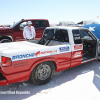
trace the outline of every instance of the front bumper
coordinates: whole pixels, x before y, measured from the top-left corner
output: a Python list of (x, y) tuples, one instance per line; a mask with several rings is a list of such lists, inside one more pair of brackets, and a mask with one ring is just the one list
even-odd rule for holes
[(2, 73), (0, 73), (0, 85), (3, 86), (8, 85), (6, 78), (4, 77)]

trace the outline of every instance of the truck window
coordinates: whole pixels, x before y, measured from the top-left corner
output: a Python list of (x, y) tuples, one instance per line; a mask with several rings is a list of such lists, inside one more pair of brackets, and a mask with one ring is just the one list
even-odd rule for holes
[(23, 22), (19, 25), (20, 30), (23, 30), (26, 25), (27, 27), (27, 21)]
[(37, 43), (40, 44), (45, 45), (43, 44), (51, 46), (57, 45), (61, 45), (61, 42), (69, 42), (69, 39), (67, 30), (61, 30), (63, 29), (57, 30), (59, 29), (55, 30), (57, 29), (46, 29), (44, 32), (43, 36), (39, 42)]
[(69, 39), (67, 30), (56, 30), (55, 37), (53, 39), (56, 41), (65, 42), (69, 42)]
[(43, 28), (47, 27), (47, 25), (46, 20), (35, 20), (35, 28)]
[(96, 40), (95, 36), (88, 30), (80, 30), (81, 38), (83, 39), (92, 40)]
[(76, 44), (81, 44), (82, 43), (81, 38), (81, 36), (79, 30), (72, 30), (74, 42)]
[(51, 39), (54, 35), (54, 30), (50, 30), (46, 29), (44, 33), (43, 37)]
[[(26, 25), (27, 27), (27, 22), (29, 21), (25, 21), (21, 23), (20, 23), (18, 27), (17, 28), (17, 29), (22, 30), (23, 30)], [(31, 20), (31, 22), (32, 22), (32, 21)]]

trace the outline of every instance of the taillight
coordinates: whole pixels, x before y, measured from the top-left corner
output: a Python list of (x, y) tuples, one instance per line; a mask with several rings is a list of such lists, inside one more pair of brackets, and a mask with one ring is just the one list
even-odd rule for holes
[(12, 62), (11, 64), (11, 58), (6, 57), (2, 56), (1, 61), (1, 66), (4, 67), (11, 66)]

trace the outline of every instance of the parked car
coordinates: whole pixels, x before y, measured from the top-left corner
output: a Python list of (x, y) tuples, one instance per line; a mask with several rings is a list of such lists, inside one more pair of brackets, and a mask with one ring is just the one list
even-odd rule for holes
[(27, 25), (27, 21), (31, 21), (32, 22), (32, 26), (34, 26), (36, 33), (36, 38), (41, 38), (46, 27), (49, 27), (49, 21), (46, 19), (29, 19), (25, 20), (23, 19), (17, 22), (8, 29), (6, 28), (0, 28), (0, 43), (11, 42), (15, 41), (13, 42), (18, 41), (25, 41), (25, 39), (23, 37), (23, 28)]

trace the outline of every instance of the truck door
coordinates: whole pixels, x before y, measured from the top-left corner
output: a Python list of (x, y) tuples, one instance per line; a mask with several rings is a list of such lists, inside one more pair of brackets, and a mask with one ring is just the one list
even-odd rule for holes
[[(55, 56), (58, 62), (58, 69), (56, 70), (61, 70), (59, 71), (64, 70), (70, 68), (71, 60), (71, 45), (69, 41), (69, 37), (70, 38), (68, 34), (68, 30), (62, 29), (56, 29), (55, 31), (55, 35), (49, 43), (49, 46), (52, 45), (51, 48), (54, 47), (58, 48), (58, 54)], [(46, 31), (47, 37), (48, 38), (50, 38), (51, 33), (52, 35), (52, 30), (51, 30), (47, 32)]]
[(83, 48), (82, 42), (81, 39), (80, 34), (78, 29), (74, 29), (73, 31), (72, 29), (72, 38), (73, 36), (72, 43), (73, 41), (72, 46), (72, 52), (71, 63), (71, 67), (73, 67), (81, 64), (82, 60)]
[(96, 51), (97, 43), (97, 39), (89, 30), (85, 29), (81, 29), (80, 31), (82, 43), (83, 45), (83, 50), (82, 61), (84, 62), (85, 60), (85, 63), (87, 59), (88, 60), (92, 59), (96, 57)]
[(47, 26), (47, 24), (46, 20), (34, 20), (34, 25), (35, 23), (34, 27), (35, 25), (36, 37), (37, 38), (41, 38), (45, 29)]

